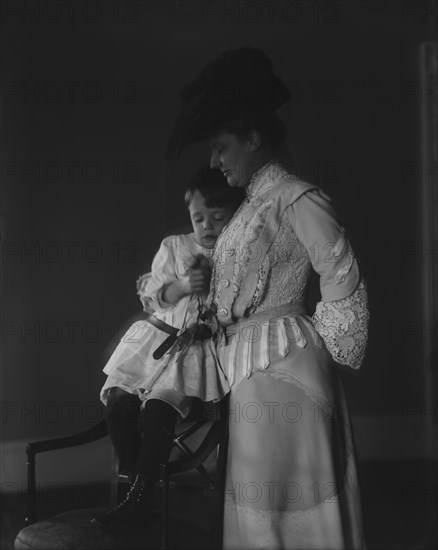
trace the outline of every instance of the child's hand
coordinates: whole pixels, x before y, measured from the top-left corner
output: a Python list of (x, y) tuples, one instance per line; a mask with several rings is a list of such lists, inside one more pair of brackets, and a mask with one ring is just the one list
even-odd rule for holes
[(201, 268), (199, 269), (192, 269), (189, 274), (189, 279), (191, 294), (195, 293), (207, 291), (209, 287), (211, 275), (211, 269)]
[(209, 260), (204, 256), (202, 254), (198, 254), (195, 259), (189, 271), (189, 278), (191, 293), (208, 292), (210, 283), (211, 275), (211, 268)]
[(166, 286), (163, 292), (163, 298), (165, 302), (174, 304), (187, 295), (198, 293), (208, 293), (211, 276), (211, 268), (209, 260), (199, 253), (195, 258), (184, 277), (174, 281)]

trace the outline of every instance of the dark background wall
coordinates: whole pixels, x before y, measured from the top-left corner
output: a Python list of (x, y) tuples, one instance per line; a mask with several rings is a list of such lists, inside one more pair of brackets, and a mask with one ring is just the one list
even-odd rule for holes
[(212, 58), (226, 49), (248, 45), (262, 48), (272, 59), (276, 70), (289, 84), (294, 99), (280, 112), (289, 128), (289, 138), (301, 175), (321, 185), (332, 196), (361, 260), (369, 285), (372, 313), (368, 359), (360, 374), (344, 378), (353, 417), (392, 414), (401, 419), (403, 402), (422, 402), (421, 334), (417, 329), (421, 320), (419, 287), (422, 264), (418, 252), (420, 220), (418, 50), (420, 42), (435, 39), (436, 13), (427, 10), (433, 3), (395, 2), (129, 2), (82, 2), (68, 11), (64, 3), (12, 2), (2, 4), (2, 141), (1, 145), (3, 309), (2, 428), (5, 441), (61, 435), (84, 428), (103, 416), (98, 396), (104, 377), (101, 371), (110, 346), (115, 344), (122, 325), (140, 309), (135, 288), (136, 278), (147, 269), (164, 234), (188, 222), (182, 198), (186, 180), (209, 155), (206, 143), (190, 147), (171, 168), (164, 165), (164, 151), (179, 106), (178, 91)]

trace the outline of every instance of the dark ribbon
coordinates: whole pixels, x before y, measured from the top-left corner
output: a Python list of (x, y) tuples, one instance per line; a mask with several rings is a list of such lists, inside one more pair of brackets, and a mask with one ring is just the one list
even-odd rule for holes
[(176, 340), (180, 340), (180, 349), (186, 343), (193, 338), (193, 340), (204, 340), (212, 337), (212, 332), (209, 326), (202, 324), (198, 325), (193, 334), (193, 329), (189, 332), (185, 331), (177, 337), (179, 329), (171, 326), (155, 317), (154, 315), (148, 314), (145, 318), (145, 320), (160, 330), (161, 330), (169, 335), (153, 353), (153, 359), (159, 359), (172, 347)]
[(153, 359), (160, 359), (172, 346), (176, 340), (179, 329), (173, 327), (162, 321), (153, 315), (148, 314), (145, 319), (148, 322), (160, 330), (170, 335), (162, 343), (153, 353)]

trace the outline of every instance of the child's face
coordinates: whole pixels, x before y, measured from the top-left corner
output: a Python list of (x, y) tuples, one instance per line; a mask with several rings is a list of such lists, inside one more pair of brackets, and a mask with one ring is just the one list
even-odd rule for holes
[(205, 205), (205, 201), (203, 197), (199, 192), (195, 192), (189, 206), (189, 211), (193, 228), (197, 242), (202, 246), (209, 249), (214, 248), (217, 238), (225, 225), (229, 222), (233, 214), (232, 208), (228, 207), (215, 207), (209, 208)]

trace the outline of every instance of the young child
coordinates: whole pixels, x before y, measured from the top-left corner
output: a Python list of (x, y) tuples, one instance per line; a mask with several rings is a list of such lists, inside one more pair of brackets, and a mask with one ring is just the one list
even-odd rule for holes
[(121, 340), (104, 369), (108, 377), (101, 391), (101, 399), (106, 405), (106, 417), (111, 440), (119, 459), (119, 471), (129, 476), (131, 488), (125, 500), (115, 508), (91, 521), (109, 532), (121, 532), (144, 524), (147, 510), (151, 508), (153, 487), (159, 476), (159, 464), (167, 462), (172, 448), (175, 425), (179, 418), (185, 418), (190, 411), (193, 397), (206, 401), (219, 401), (228, 393), (229, 387), (225, 376), (218, 362), (210, 328), (203, 318), (203, 305), (208, 294), (211, 271), (210, 259), (217, 238), (243, 199), (244, 191), (229, 187), (221, 171), (205, 168), (191, 181), (185, 195), (194, 233), (165, 238), (153, 261), (151, 273), (143, 275), (137, 282), (138, 292), (147, 317), (133, 324)]

